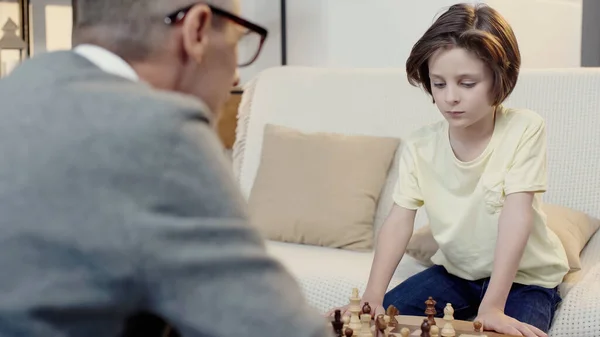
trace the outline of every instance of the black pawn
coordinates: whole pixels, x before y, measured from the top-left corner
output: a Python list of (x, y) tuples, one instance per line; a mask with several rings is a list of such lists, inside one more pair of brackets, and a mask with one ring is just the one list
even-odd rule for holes
[(430, 331), (431, 327), (429, 323), (427, 318), (425, 318), (421, 326), (421, 337), (430, 337)]
[(343, 322), (341, 319), (341, 312), (338, 308), (338, 310), (335, 310), (334, 319), (331, 323), (336, 336), (339, 337), (343, 337), (342, 331), (343, 327)]

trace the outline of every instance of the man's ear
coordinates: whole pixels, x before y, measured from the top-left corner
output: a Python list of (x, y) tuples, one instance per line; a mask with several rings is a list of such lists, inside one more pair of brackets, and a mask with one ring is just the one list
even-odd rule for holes
[(206, 51), (209, 40), (209, 32), (211, 28), (212, 13), (207, 5), (196, 5), (187, 13), (183, 23), (182, 30), (183, 36), (183, 44), (184, 48), (190, 57), (192, 57), (196, 62), (200, 63)]

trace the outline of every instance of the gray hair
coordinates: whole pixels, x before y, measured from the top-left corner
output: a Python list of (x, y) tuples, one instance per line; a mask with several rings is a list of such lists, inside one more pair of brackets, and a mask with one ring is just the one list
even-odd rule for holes
[[(73, 38), (74, 44), (91, 43), (105, 47), (125, 59), (131, 61), (137, 61), (145, 59), (160, 48), (166, 41), (169, 27), (163, 23), (164, 16), (178, 9), (199, 2), (196, 0), (77, 0)], [(232, 0), (209, 0), (203, 2), (218, 5), (225, 5)]]

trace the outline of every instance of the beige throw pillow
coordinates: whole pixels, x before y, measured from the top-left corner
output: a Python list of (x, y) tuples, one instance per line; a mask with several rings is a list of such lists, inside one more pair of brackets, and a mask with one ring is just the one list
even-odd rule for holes
[(267, 239), (279, 241), (305, 244), (360, 251), (372, 249), (374, 216), (381, 192), (400, 141), (395, 138), (325, 133), (304, 133), (282, 126), (266, 125), (264, 135), (261, 159), (256, 178), (249, 197), (248, 204), (252, 222)]
[[(581, 212), (565, 207), (549, 204), (545, 204), (541, 207), (546, 214), (548, 227), (559, 237), (565, 249), (568, 258), (570, 269), (570, 273), (581, 269), (581, 265), (580, 256), (581, 252), (589, 240), (600, 227), (600, 220), (591, 217)], [(438, 246), (432, 235), (431, 229), (428, 225), (414, 232), (412, 237), (408, 244), (406, 253), (410, 256), (416, 259), (421, 263), (428, 266), (432, 265), (431, 258), (437, 251)]]

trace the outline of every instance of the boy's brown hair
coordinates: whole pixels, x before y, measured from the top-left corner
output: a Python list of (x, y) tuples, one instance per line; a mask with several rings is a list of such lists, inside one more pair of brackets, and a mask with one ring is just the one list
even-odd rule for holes
[(497, 105), (503, 102), (513, 90), (517, 82), (521, 61), (520, 53), (517, 41), (512, 29), (503, 17), (494, 9), (484, 4), (457, 4), (452, 6), (446, 12), (441, 15), (414, 46), (406, 63), (406, 69), (409, 83), (415, 86), (421, 86), (432, 96), (432, 90), (429, 75), (428, 60), (440, 48), (459, 47), (474, 53), (490, 68), (494, 76), (494, 84), (492, 90), (492, 105)]

